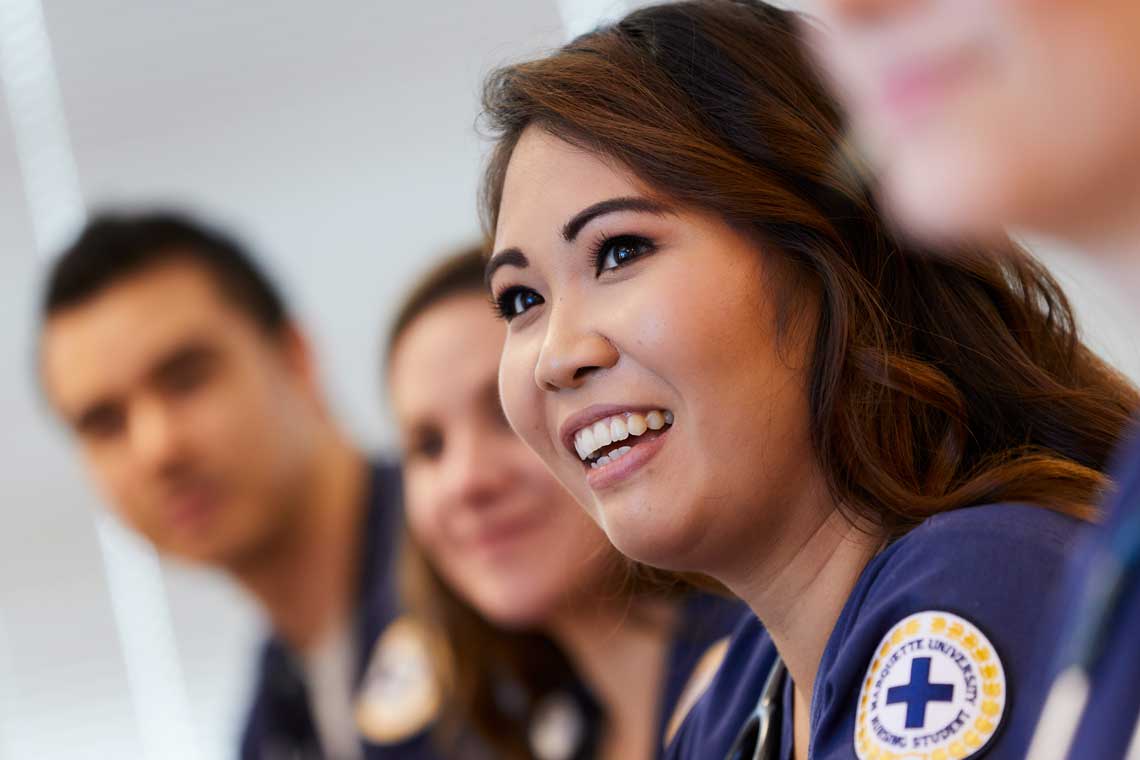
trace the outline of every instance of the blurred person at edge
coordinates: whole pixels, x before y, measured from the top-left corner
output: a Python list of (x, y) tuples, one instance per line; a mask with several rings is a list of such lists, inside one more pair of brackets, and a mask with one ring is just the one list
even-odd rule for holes
[[(883, 194), (905, 228), (926, 238), (986, 237), (1009, 225), (1064, 241), (1096, 260), (1112, 282), (1120, 284), (1132, 309), (1132, 332), (1140, 321), (1140, 49), (1140, 2), (1128, 0), (826, 0), (813, 6), (824, 22), (810, 27), (809, 40), (851, 108), (856, 121), (856, 141), (867, 148)], [(1140, 758), (1140, 519), (1140, 437), (1135, 434), (1116, 454), (1116, 490), (1105, 502), (1106, 525), (1092, 530), (1074, 560), (1059, 608), (1061, 636), (1040, 669), (1049, 698), (1030, 750), (1031, 758)]]
[(445, 736), (474, 730), (495, 757), (544, 760), (633, 760), (660, 756), (665, 741), (718, 667), (730, 630), (747, 610), (738, 602), (693, 591), (681, 580), (668, 585), (624, 560), (541, 462), (509, 428), (499, 401), (496, 375), (506, 327), (496, 318), (485, 294), (483, 249), (474, 246), (443, 261), (412, 290), (392, 327), (386, 353), (390, 394), (402, 441), (407, 523), (404, 567), (408, 600), (435, 652), (447, 708), (440, 727)]
[(399, 740), (363, 735), (355, 719), (354, 694), (381, 630), (397, 617), (393, 548), (401, 525), (399, 472), (391, 465), (370, 462), (335, 423), (320, 388), (312, 350), (275, 286), (237, 241), (184, 215), (158, 211), (96, 216), (51, 267), (43, 297), (39, 342), (41, 380), (47, 399), (71, 431), (103, 495), (120, 518), (168, 557), (223, 570), (257, 600), (273, 628), (261, 655), (254, 698), (242, 741), (242, 758), (433, 758), (426, 732), (409, 730)]

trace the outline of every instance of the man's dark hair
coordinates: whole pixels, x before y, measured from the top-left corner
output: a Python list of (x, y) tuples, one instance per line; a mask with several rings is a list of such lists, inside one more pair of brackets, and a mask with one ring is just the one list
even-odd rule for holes
[(60, 254), (49, 272), (41, 309), (41, 319), (45, 322), (54, 314), (84, 303), (108, 288), (155, 266), (173, 261), (186, 261), (201, 266), (215, 281), (222, 293), (260, 327), (271, 333), (280, 331), (288, 320), (288, 313), (281, 295), (274, 284), (236, 240), (203, 223), (177, 212), (161, 210), (137, 213), (105, 213), (93, 216), (74, 242)]

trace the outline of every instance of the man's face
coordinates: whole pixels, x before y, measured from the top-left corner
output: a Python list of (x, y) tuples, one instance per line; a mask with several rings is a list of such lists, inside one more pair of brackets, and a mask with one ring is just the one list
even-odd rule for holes
[(46, 323), (42, 338), (42, 378), (48, 397), (75, 435), (98, 485), (119, 516), (163, 552), (196, 562), (233, 567), (249, 561), (281, 534), (293, 515), (306, 477), (319, 410), (306, 352), (294, 332), (271, 335), (226, 297), (208, 272), (191, 261), (175, 259), (135, 274), (80, 304), (56, 313)]

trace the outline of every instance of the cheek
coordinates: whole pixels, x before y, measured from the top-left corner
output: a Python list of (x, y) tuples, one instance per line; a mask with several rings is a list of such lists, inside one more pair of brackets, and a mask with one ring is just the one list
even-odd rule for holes
[[(500, 362), (499, 379), (500, 394), (504, 412), (512, 429), (529, 447), (545, 458), (549, 454), (548, 433), (546, 428), (542, 394), (535, 383), (534, 374), (538, 353), (534, 338), (527, 336), (510, 336), (506, 342)], [(530, 330), (535, 330), (539, 327), (533, 324)]]
[(442, 522), (442, 513), (431, 473), (418, 469), (414, 471), (405, 471), (404, 478), (406, 493), (405, 506), (408, 529), (417, 543), (433, 555), (446, 543), (446, 537)]

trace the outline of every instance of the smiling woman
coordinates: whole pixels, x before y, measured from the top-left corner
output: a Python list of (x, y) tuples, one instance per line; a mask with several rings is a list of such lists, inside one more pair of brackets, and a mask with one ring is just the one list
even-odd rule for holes
[[(542, 760), (631, 760), (658, 756), (669, 717), (679, 709), (686, 680), (720, 663), (701, 656), (728, 633), (743, 611), (737, 602), (687, 591), (684, 583), (663, 584), (637, 571), (615, 551), (538, 458), (517, 438), (504, 419), (497, 388), (498, 359), (505, 332), (483, 294), (484, 263), (481, 249), (473, 248), (443, 262), (414, 289), (397, 317), (388, 348), (388, 378), (402, 443), (408, 533), (404, 556), (405, 583), (413, 611), (437, 645), (436, 663), (446, 702), (440, 734), (464, 739), (477, 732), (497, 757)], [(447, 757), (464, 757), (469, 741), (461, 741)]]
[[(747, 601), (760, 619), (741, 628), (716, 683), (671, 747), (675, 757), (715, 758), (767, 735), (767, 757), (868, 758), (905, 749), (927, 756), (1022, 758), (1005, 724), (1029, 721), (1015, 695), (1029, 686), (1030, 655), (1070, 538), (1105, 483), (1105, 461), (1138, 401), (1134, 390), (1079, 342), (1065, 296), (1046, 270), (1009, 242), (990, 250), (932, 251), (898, 238), (884, 221), (844, 141), (845, 120), (796, 44), (796, 16), (757, 2), (710, 0), (652, 7), (577, 40), (547, 58), (512, 66), (490, 77), (485, 94), (486, 116), (497, 141), (484, 179), (484, 214), (496, 245), (487, 267), (489, 286), (508, 327), (499, 373), (507, 418), (625, 554), (651, 565), (712, 575)], [(740, 733), (763, 695), (782, 721)]]

